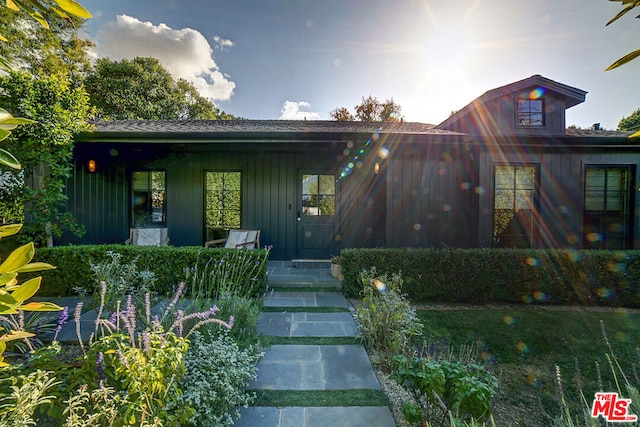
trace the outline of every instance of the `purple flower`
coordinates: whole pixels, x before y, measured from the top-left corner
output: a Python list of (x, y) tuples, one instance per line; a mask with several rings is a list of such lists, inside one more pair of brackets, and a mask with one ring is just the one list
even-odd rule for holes
[(104, 378), (103, 365), (103, 353), (99, 351), (98, 356), (96, 362), (96, 370), (98, 374), (98, 379), (99, 377), (101, 382), (105, 377)]
[(65, 306), (62, 311), (57, 322), (57, 326), (55, 330), (54, 339), (54, 341), (57, 340), (57, 337), (63, 326), (67, 321), (69, 317), (68, 310), (68, 306)]

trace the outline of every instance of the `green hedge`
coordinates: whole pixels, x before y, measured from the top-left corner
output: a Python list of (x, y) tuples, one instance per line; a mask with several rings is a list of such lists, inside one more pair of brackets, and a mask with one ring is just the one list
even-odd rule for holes
[[(37, 248), (34, 261), (45, 262), (55, 265), (56, 269), (23, 276), (19, 279), (24, 280), (32, 276), (43, 276), (42, 285), (37, 295), (51, 297), (71, 296), (75, 295), (73, 288), (77, 285), (92, 291), (96, 284), (95, 278), (90, 268), (90, 262), (98, 263), (109, 259), (106, 252), (110, 251), (122, 254), (122, 263), (128, 263), (135, 260), (139, 271), (153, 271), (156, 276), (156, 291), (162, 295), (171, 295), (180, 282), (185, 281), (185, 269), (197, 266), (200, 271), (209, 260), (217, 261), (221, 259), (225, 253), (236, 250), (195, 247), (153, 247), (114, 245), (96, 245), (94, 246), (63, 246), (51, 248)], [(267, 272), (265, 264), (257, 275), (262, 287), (266, 289)], [(247, 251), (247, 255), (259, 257), (264, 255), (265, 250)]]
[(570, 304), (640, 307), (640, 251), (553, 250), (479, 249), (345, 249), (340, 252), (343, 268), (343, 292), (350, 297), (358, 296), (362, 288), (357, 277), (362, 270), (374, 267), (382, 273), (401, 272), (405, 282), (403, 291), (414, 301), (431, 302), (483, 304), (487, 303)]

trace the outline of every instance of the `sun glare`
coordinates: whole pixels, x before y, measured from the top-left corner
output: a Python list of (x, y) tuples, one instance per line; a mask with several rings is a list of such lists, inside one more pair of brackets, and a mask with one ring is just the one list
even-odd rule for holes
[(472, 49), (472, 45), (467, 33), (463, 27), (457, 27), (455, 28), (437, 28), (428, 34), (425, 44), (425, 64), (428, 69), (439, 74), (442, 73), (461, 73), (469, 63), (469, 59)]

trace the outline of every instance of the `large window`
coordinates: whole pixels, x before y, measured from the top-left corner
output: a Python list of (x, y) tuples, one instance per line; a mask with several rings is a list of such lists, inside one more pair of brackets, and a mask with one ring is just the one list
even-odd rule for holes
[(537, 167), (532, 165), (497, 165), (495, 171), (494, 212), (493, 243), (495, 247), (516, 248), (528, 248), (534, 246), (537, 232), (535, 219), (537, 192)]
[(542, 99), (517, 99), (517, 122), (518, 126), (533, 126), (537, 127), (544, 126), (544, 104)]
[(136, 228), (143, 227), (164, 226), (166, 223), (166, 192), (165, 171), (133, 171), (131, 180), (132, 198), (131, 206), (132, 226)]
[(335, 175), (303, 175), (302, 180), (302, 211), (303, 215), (314, 216), (331, 216), (335, 214)]
[(241, 227), (241, 172), (212, 172), (205, 173), (205, 225), (207, 233), (206, 238), (208, 240), (214, 239), (222, 237), (226, 237), (226, 232), (231, 229), (237, 229)]
[(592, 166), (585, 169), (584, 213), (583, 220), (584, 234), (583, 242), (585, 248), (614, 249), (627, 249), (632, 247), (631, 218), (631, 167), (614, 167)]

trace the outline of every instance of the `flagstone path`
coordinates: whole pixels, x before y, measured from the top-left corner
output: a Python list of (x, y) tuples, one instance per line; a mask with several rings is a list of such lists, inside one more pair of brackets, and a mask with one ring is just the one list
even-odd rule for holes
[[(282, 311), (269, 311), (262, 314), (258, 326), (259, 332), (266, 335), (282, 337), (355, 337), (358, 332), (351, 312), (322, 312), (322, 309), (348, 308), (349, 304), (340, 292), (325, 291), (340, 286), (340, 282), (330, 276), (329, 269), (293, 269), (290, 262), (269, 262), (268, 291), (265, 301), (265, 308), (280, 307)], [(381, 390), (364, 347), (360, 345), (349, 345), (285, 344), (271, 346), (258, 364), (259, 378), (250, 385), (249, 389), (260, 390), (300, 391), (315, 390)], [(241, 409), (241, 416), (233, 426), (246, 427), (314, 427), (333, 426), (356, 427), (396, 427), (389, 406), (342, 406), (336, 407), (316, 406), (304, 407), (294, 406), (272, 407), (254, 406)], [(318, 288), (316, 292), (299, 292), (291, 288)], [(287, 308), (295, 308), (296, 312), (287, 312)], [(300, 307), (310, 309), (300, 312)], [(287, 291), (277, 290), (286, 286)]]

